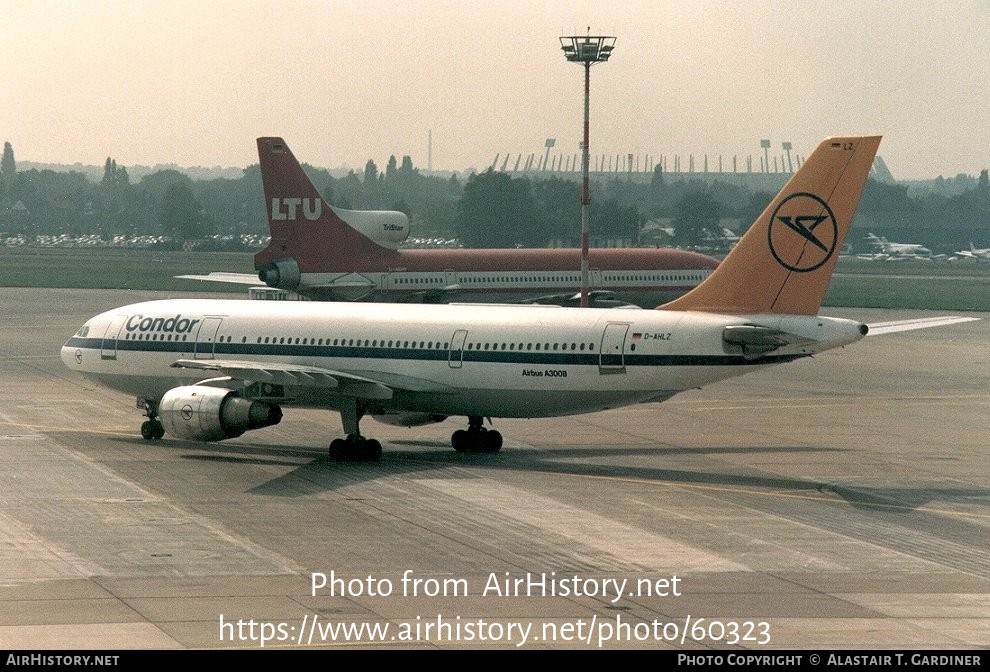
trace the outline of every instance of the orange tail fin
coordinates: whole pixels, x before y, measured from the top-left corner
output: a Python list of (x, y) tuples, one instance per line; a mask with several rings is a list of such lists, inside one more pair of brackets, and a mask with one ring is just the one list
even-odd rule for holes
[(705, 281), (683, 296), (658, 308), (662, 310), (685, 310), (737, 314), (771, 313), (809, 315), (817, 314), (871, 168), (881, 138), (876, 136), (826, 138), (782, 189), (716, 269)]

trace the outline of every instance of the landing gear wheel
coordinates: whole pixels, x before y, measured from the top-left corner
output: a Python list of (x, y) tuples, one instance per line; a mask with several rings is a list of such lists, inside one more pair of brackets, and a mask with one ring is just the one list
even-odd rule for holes
[(375, 462), (380, 461), (382, 454), (382, 446), (378, 440), (365, 438), (360, 436), (351, 435), (343, 439), (334, 439), (330, 444), (328, 453), (330, 458), (335, 461), (352, 461)]
[(164, 435), (164, 429), (160, 421), (156, 420), (148, 420), (143, 422), (141, 428), (141, 435), (146, 440), (156, 440), (161, 439)]
[(341, 461), (345, 459), (347, 444), (344, 439), (334, 439), (330, 444), (328, 453), (331, 459), (337, 461)]
[(383, 451), (382, 446), (378, 440), (372, 439), (366, 440), (365, 448), (367, 455), (367, 461), (379, 462), (381, 459)]
[(497, 453), (501, 449), (503, 442), (502, 435), (496, 430), (488, 430), (483, 436), (484, 452), (491, 453)]
[(465, 430), (456, 430), (451, 437), (451, 444), (455, 451), (473, 453), (495, 453), (499, 451), (503, 443), (502, 435), (496, 430), (491, 430), (478, 426), (472, 426)]

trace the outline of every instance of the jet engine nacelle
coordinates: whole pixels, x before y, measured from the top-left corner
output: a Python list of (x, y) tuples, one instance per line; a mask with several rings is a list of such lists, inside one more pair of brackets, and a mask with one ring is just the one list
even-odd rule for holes
[(333, 208), (334, 212), (348, 225), (380, 246), (392, 249), (398, 249), (401, 244), (406, 241), (409, 235), (409, 225), (408, 218), (404, 213), (397, 211), (358, 211)]
[(448, 416), (427, 413), (409, 412), (407, 413), (400, 413), (376, 414), (372, 416), (376, 421), (389, 425), (407, 427), (419, 426), (443, 422)]
[(294, 290), (300, 285), (301, 275), (299, 266), (295, 259), (290, 258), (276, 261), (269, 264), (259, 270), (259, 276), (260, 280), (270, 287), (288, 290)]
[(163, 427), (167, 433), (178, 438), (206, 441), (217, 441), (240, 436), (246, 431), (278, 424), (283, 416), (279, 406), (263, 401), (254, 401), (241, 397), (235, 391), (207, 386), (183, 386), (168, 391), (160, 401), (158, 412)]

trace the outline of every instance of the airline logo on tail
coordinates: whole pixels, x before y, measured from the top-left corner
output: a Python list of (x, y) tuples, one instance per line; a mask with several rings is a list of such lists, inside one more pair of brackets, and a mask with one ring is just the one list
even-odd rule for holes
[(297, 218), (297, 212), (301, 206), (303, 216), (310, 221), (318, 220), (322, 214), (322, 199), (318, 198), (271, 198), (271, 219), (274, 221), (295, 221)]
[[(775, 260), (786, 269), (797, 272), (807, 272), (815, 270), (827, 262), (834, 252), (838, 235), (838, 228), (834, 214), (825, 201), (812, 193), (796, 193), (783, 200), (772, 215), (768, 235), (769, 246)], [(797, 235), (811, 245), (795, 246), (790, 239)], [(786, 250), (791, 250), (791, 258), (787, 258)], [(799, 250), (796, 256), (794, 250)]]
[(800, 315), (815, 315), (819, 310), (844, 239), (848, 232), (880, 142), (880, 136), (826, 138), (801, 166), (706, 281), (683, 296), (662, 306), (662, 310), (699, 311), (745, 315), (766, 313)]

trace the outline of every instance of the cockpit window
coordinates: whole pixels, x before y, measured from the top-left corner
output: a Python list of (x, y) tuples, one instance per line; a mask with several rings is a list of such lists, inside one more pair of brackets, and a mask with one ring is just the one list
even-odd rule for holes
[(88, 325), (84, 325), (84, 326), (80, 328), (76, 335), (79, 337), (85, 337), (87, 336), (89, 331), (89, 327)]

